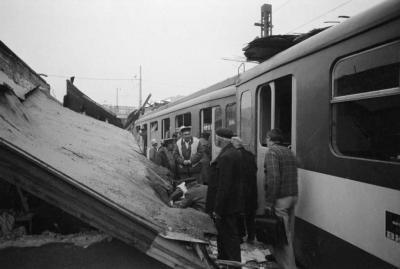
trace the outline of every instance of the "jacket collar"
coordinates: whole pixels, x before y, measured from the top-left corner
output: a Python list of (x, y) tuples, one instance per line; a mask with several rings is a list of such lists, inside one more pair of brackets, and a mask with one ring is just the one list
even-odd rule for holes
[(223, 149), (222, 147), (221, 151), (216, 159), (217, 159), (221, 156), (229, 149), (234, 148), (232, 144), (233, 143), (231, 143), (227, 144)]

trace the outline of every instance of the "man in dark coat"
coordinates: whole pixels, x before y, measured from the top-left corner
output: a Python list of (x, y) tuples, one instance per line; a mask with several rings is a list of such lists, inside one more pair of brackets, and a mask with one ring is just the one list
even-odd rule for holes
[(233, 137), (232, 142), (233, 146), (238, 149), (241, 153), (242, 157), (242, 178), (243, 186), (244, 208), (244, 214), (239, 218), (238, 223), (238, 227), (240, 236), (243, 237), (245, 236), (247, 230), (247, 242), (252, 243), (255, 238), (255, 219), (256, 211), (258, 206), (257, 201), (257, 167), (255, 155), (251, 152), (247, 150), (243, 147), (242, 140), (238, 137)]
[(173, 178), (176, 179), (176, 166), (175, 159), (173, 155), (175, 143), (175, 141), (173, 138), (169, 138), (164, 140), (162, 146), (159, 150), (158, 153), (160, 164), (161, 166), (165, 167), (170, 170), (173, 175)]
[(215, 220), (216, 226), (218, 233), (217, 241), (218, 251), (218, 259), (226, 260), (241, 261), (240, 244), (240, 239), (238, 231), (237, 222), (238, 217), (243, 211), (243, 203), (241, 179), (241, 153), (232, 145), (231, 140), (233, 133), (230, 129), (225, 128), (221, 128), (216, 131), (217, 137), (217, 143), (222, 149), (218, 156), (213, 163), (213, 176), (210, 181), (207, 199), (207, 211), (212, 213)]
[(201, 168), (201, 172), (200, 183), (204, 184), (208, 184), (209, 179), (210, 175), (210, 171), (211, 151), (211, 146), (209, 140), (210, 133), (204, 132), (200, 135), (199, 141), (203, 148), (203, 153), (201, 161), (200, 161), (202, 166)]

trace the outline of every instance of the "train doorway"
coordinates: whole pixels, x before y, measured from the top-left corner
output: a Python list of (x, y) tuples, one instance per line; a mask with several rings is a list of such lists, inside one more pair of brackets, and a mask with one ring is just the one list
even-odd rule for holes
[(211, 158), (213, 159), (217, 156), (221, 149), (216, 144), (215, 134), (216, 130), (222, 127), (222, 111), (220, 106), (216, 106), (218, 107), (211, 107), (203, 109), (200, 112), (200, 132), (199, 137), (203, 133), (210, 133), (209, 142), (211, 146)]
[(292, 101), (293, 97), (292, 84), (292, 76), (287, 76), (273, 81), (266, 84), (260, 85), (257, 94), (257, 137), (256, 141), (257, 155), (257, 164), (258, 170), (257, 174), (258, 184), (258, 198), (259, 212), (261, 215), (263, 208), (265, 207), (264, 176), (264, 160), (267, 149), (266, 139), (266, 135), (268, 131), (275, 128), (279, 128), (282, 132), (284, 136), (284, 145), (290, 147), (292, 144)]
[(200, 137), (202, 133), (211, 133), (212, 125), (212, 108), (210, 107), (208, 108), (202, 109), (201, 112), (200, 130), (199, 137)]
[(148, 141), (147, 143), (148, 137), (147, 128), (147, 124), (143, 124), (140, 133), (140, 141), (141, 139), (140, 143), (142, 150), (142, 151), (145, 155), (147, 158), (147, 149)]
[(212, 122), (211, 127), (212, 125), (210, 138), (211, 146), (211, 157), (213, 161), (218, 155), (221, 150), (221, 149), (218, 145), (217, 147), (216, 138), (216, 130), (217, 130), (223, 126), (222, 121), (222, 110), (220, 106), (218, 106), (212, 108)]

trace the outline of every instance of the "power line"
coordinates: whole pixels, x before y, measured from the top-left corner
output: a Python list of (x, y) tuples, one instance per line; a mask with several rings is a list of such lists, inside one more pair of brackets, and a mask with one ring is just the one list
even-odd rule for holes
[[(110, 78), (90, 77), (86, 77), (74, 76), (76, 81), (77, 79), (84, 80), (103, 81), (137, 81), (141, 79), (137, 78)], [(191, 87), (192, 84), (184, 85), (173, 84), (162, 82), (147, 80), (142, 79), (142, 82), (145, 82), (161, 86), (178, 87), (182, 88), (186, 88)], [(53, 77), (65, 79), (68, 79), (73, 76), (70, 76), (55, 74), (42, 74), (43, 76), (48, 77)]]
[[(90, 80), (101, 80), (118, 81), (131, 81), (138, 80), (140, 79), (134, 78), (108, 78), (84, 77), (76, 77), (75, 75), (75, 79)], [(70, 78), (71, 76), (60, 75), (52, 74), (46, 74), (45, 76), (51, 77), (66, 78)]]
[(296, 30), (310, 23), (315, 21), (315, 20), (319, 19), (324, 16), (348, 4), (354, 0), (349, 0), (337, 6), (332, 9), (331, 9), (325, 13), (316, 17), (315, 17), (309, 21), (293, 29), (286, 33), (287, 34)]
[(274, 12), (276, 15), (279, 10), (280, 10), (287, 4), (291, 1), (293, 0), (288, 0), (285, 2), (277, 8)]

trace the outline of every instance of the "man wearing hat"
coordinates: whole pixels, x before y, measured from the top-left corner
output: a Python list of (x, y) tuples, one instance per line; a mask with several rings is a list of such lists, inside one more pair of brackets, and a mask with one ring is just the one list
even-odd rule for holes
[(202, 157), (202, 146), (199, 142), (199, 139), (191, 135), (191, 126), (182, 126), (180, 129), (181, 136), (178, 140), (174, 152), (174, 157), (176, 162), (177, 168), (177, 173), (179, 178), (182, 179), (190, 177), (195, 177), (199, 183), (201, 169), (201, 165), (200, 161)]
[(221, 151), (217, 157), (212, 163), (212, 176), (209, 183), (206, 208), (208, 213), (212, 212), (218, 233), (217, 241), (218, 251), (218, 259), (226, 260), (241, 261), (240, 244), (240, 239), (238, 231), (237, 222), (239, 216), (243, 211), (242, 183), (241, 182), (241, 153), (232, 145), (231, 140), (233, 133), (230, 129), (225, 128), (221, 128), (216, 131), (217, 145), (221, 147)]
[(255, 238), (255, 221), (256, 211), (258, 206), (257, 199), (257, 169), (256, 158), (254, 154), (244, 148), (243, 143), (240, 137), (232, 137), (232, 142), (233, 146), (241, 152), (242, 176), (242, 180), (244, 208), (244, 214), (239, 218), (238, 225), (239, 233), (242, 238), (247, 234), (247, 242), (252, 243)]
[(298, 182), (297, 161), (295, 155), (290, 149), (283, 145), (284, 138), (281, 129), (273, 129), (267, 132), (267, 138), (268, 151), (266, 152), (264, 164), (265, 172), (265, 187), (266, 191), (265, 196), (266, 205), (265, 212), (275, 211), (276, 215), (283, 218), (288, 244), (273, 246), (272, 251), (280, 268), (289, 269), (296, 268), (294, 252), (293, 246), (295, 218), (295, 208), (298, 198)]
[(175, 144), (174, 146), (175, 139), (171, 138), (166, 138), (168, 139), (164, 139), (162, 146), (159, 150), (158, 153), (159, 157), (160, 165), (167, 168), (168, 169), (174, 174), (174, 178), (175, 178), (176, 170), (175, 160), (173, 155)]
[(148, 156), (149, 160), (150, 160), (155, 163), (157, 163), (157, 158), (158, 144), (156, 140), (157, 139), (152, 139), (151, 142), (151, 146), (149, 150)]

